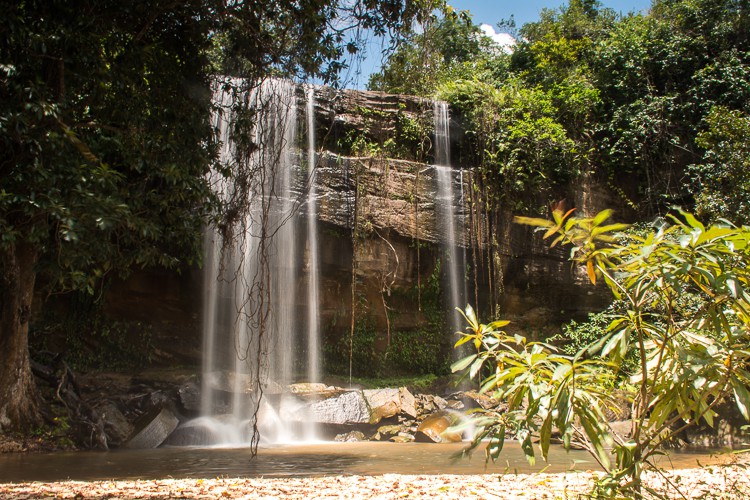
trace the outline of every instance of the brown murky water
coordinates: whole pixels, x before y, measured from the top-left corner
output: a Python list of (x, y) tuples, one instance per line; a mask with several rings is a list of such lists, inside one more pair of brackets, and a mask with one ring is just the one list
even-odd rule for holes
[[(151, 450), (122, 450), (106, 452), (77, 452), (42, 454), (16, 454), (0, 455), (0, 482), (127, 479), (308, 476), (313, 475), (378, 475), (391, 473), (406, 474), (465, 474), (547, 472), (560, 472), (571, 469), (584, 470), (598, 468), (586, 452), (578, 451), (567, 451), (558, 447), (550, 450), (550, 460), (548, 464), (541, 461), (534, 466), (528, 465), (517, 443), (508, 441), (499, 460), (494, 464), (485, 464), (483, 451), (479, 450), (469, 459), (454, 460), (453, 456), (463, 448), (465, 444), (417, 444), (365, 443), (330, 443), (262, 448), (256, 458), (251, 458), (248, 448), (163, 448)], [(673, 468), (688, 468), (717, 461), (705, 451), (699, 452), (687, 452), (671, 453), (669, 459)]]

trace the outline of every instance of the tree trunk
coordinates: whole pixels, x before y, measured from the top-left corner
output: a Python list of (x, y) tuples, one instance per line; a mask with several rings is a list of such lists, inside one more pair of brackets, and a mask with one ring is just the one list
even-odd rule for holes
[(34, 379), (31, 371), (28, 344), (28, 332), (35, 278), (36, 251), (34, 247), (24, 242), (17, 242), (2, 250), (0, 282), (0, 433), (11, 431), (27, 431), (41, 423), (38, 394)]

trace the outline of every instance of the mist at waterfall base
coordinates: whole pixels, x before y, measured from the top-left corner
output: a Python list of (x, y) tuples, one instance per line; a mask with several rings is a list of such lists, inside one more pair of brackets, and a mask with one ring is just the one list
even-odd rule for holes
[[(215, 121), (223, 146), (220, 158), (231, 168), (245, 168), (254, 173), (247, 194), (217, 174), (212, 179), (216, 192), (227, 201), (246, 194), (250, 207), (230, 230), (209, 227), (205, 236), (204, 293), (203, 306), (204, 357), (201, 393), (201, 416), (180, 426), (191, 436), (185, 444), (226, 447), (265, 444), (312, 442), (319, 440), (317, 425), (307, 410), (305, 391), (289, 391), (290, 384), (303, 381), (320, 389), (321, 371), (321, 342), (319, 308), (320, 278), (317, 216), (319, 197), (316, 185), (315, 104), (314, 88), (280, 80), (270, 80), (240, 96), (251, 112), (255, 123), (246, 138), (235, 137), (236, 96), (217, 89), (214, 97), (219, 109)], [(445, 103), (435, 103), (435, 178), (437, 182), (436, 211), (443, 222), (445, 285), (449, 311), (461, 303), (463, 266), (457, 249), (455, 205), (459, 202), (452, 186), (460, 180), (450, 166), (448, 109)], [(450, 315), (447, 335), (453, 335), (460, 327), (458, 313)], [(243, 150), (249, 139), (260, 147)], [(231, 241), (224, 240), (231, 233)]]

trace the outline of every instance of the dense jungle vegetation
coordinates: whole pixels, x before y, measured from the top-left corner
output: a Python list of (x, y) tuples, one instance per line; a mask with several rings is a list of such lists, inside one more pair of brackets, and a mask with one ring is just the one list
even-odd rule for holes
[(539, 21), (514, 29), (512, 20), (500, 23), (500, 31), (511, 29), (518, 43), (511, 49), (500, 47), (482, 33), (467, 13), (453, 13), (436, 20), (401, 46), (368, 84), (371, 89), (446, 99), (460, 119), (470, 145), (458, 153), (457, 162), (481, 167), (483, 196), (489, 203), (519, 212), (544, 213), (549, 203), (568, 197), (565, 187), (571, 180), (593, 175), (618, 194), (621, 216), (633, 220), (645, 220), (676, 204), (692, 209), (705, 221), (724, 219), (736, 224), (748, 223), (750, 215), (750, 157), (748, 153), (748, 132), (750, 125), (750, 4), (743, 0), (656, 0), (648, 14), (617, 15), (594, 0), (573, 0), (561, 8), (544, 10)]

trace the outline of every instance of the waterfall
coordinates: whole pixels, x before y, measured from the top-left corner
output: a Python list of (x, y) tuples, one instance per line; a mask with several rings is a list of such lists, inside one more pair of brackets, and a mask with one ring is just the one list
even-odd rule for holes
[[(203, 309), (204, 353), (202, 388), (202, 416), (193, 425), (202, 426), (200, 444), (241, 445), (251, 443), (255, 415), (264, 441), (280, 442), (293, 440), (295, 422), (284, 422), (285, 387), (302, 374), (306, 361), (308, 381), (319, 380), (318, 276), (316, 191), (314, 181), (315, 149), (312, 113), (314, 109), (312, 87), (307, 90), (307, 180), (301, 181), (299, 160), (302, 156), (298, 138), (297, 86), (287, 81), (270, 80), (240, 96), (245, 102), (241, 112), (251, 112), (253, 129), (241, 137), (234, 136), (235, 108), (231, 94), (218, 90), (214, 97), (219, 111), (214, 119), (222, 144), (221, 159), (230, 169), (244, 168), (251, 172), (249, 185), (244, 193), (215, 171), (210, 179), (218, 195), (227, 201), (245, 197), (247, 205), (242, 215), (228, 230), (211, 227), (206, 230)], [(307, 247), (309, 261), (307, 339), (297, 338), (305, 323), (298, 320), (301, 299), (298, 295), (298, 282), (302, 274), (298, 245), (303, 242), (299, 184), (308, 185), (307, 208)], [(300, 359), (299, 347), (307, 343), (307, 359)], [(314, 431), (305, 431), (306, 437), (314, 438)], [(229, 242), (223, 241), (227, 233), (234, 238)]]
[[(319, 322), (319, 261), (317, 211), (316, 166), (315, 143), (315, 102), (314, 89), (311, 85), (306, 88), (307, 153), (307, 163), (308, 187), (307, 207), (308, 261), (307, 306), (308, 310), (307, 321), (307, 338), (308, 358), (307, 377), (309, 382), (318, 382), (321, 376), (320, 361), (321, 356)], [(314, 425), (308, 424), (305, 433), (307, 438), (312, 439), (316, 438)]]
[[(465, 306), (462, 302), (462, 292), (465, 288), (465, 280), (461, 278), (464, 268), (464, 254), (457, 251), (459, 242), (456, 237), (457, 205), (454, 191), (455, 171), (451, 166), (450, 155), (450, 133), (449, 129), (450, 121), (448, 105), (444, 102), (434, 101), (434, 124), (435, 130), (434, 159), (437, 183), (437, 194), (435, 210), (443, 240), (445, 255), (443, 265), (447, 275), (447, 292), (449, 313), (449, 325), (452, 333), (463, 329), (462, 318), (455, 308)], [(458, 172), (461, 176), (458, 182), (462, 182), (462, 172)], [(461, 197), (463, 187), (461, 183)]]

